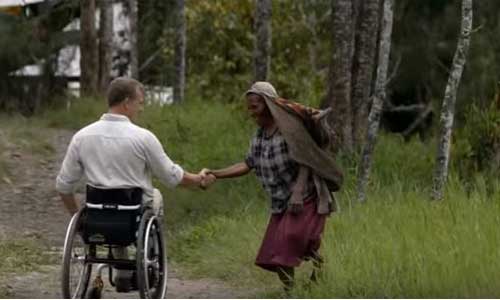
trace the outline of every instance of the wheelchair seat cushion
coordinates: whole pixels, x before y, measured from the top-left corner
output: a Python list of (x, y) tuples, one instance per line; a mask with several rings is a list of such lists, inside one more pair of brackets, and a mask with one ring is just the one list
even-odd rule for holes
[(142, 189), (138, 188), (120, 189), (99, 189), (91, 186), (87, 186), (87, 201), (84, 215), (83, 230), (83, 236), (86, 243), (93, 244), (104, 244), (119, 245), (123, 246), (131, 244), (136, 241), (136, 233), (143, 210), (142, 199)]

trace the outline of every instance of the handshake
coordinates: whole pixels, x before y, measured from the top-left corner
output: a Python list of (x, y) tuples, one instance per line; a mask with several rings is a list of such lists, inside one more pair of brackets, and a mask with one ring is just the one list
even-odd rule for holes
[(212, 170), (205, 168), (204, 168), (197, 174), (199, 175), (201, 179), (200, 180), (199, 187), (204, 190), (206, 189), (214, 183), (215, 183), (216, 179), (216, 177), (212, 171)]

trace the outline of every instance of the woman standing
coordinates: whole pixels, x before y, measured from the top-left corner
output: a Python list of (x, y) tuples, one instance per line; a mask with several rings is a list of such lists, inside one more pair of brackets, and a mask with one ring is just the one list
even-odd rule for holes
[(294, 270), (303, 260), (312, 259), (316, 268), (311, 277), (314, 281), (317, 269), (321, 267), (321, 258), (318, 252), (326, 218), (336, 207), (330, 192), (338, 190), (342, 182), (342, 173), (336, 168), (333, 157), (319, 147), (326, 144), (317, 124), (322, 115), (319, 111), (279, 98), (273, 86), (266, 82), (257, 82), (245, 93), (248, 111), (259, 127), (251, 142), (249, 151), (244, 161), (220, 170), (205, 170), (218, 178), (230, 178), (245, 175), (253, 170), (264, 188), (271, 198), (271, 217), (255, 263), (266, 270), (276, 272), (288, 292), (294, 285)]

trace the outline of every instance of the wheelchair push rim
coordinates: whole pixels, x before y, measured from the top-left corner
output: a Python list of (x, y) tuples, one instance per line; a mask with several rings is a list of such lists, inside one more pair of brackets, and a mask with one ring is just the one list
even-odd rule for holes
[(80, 225), (82, 212), (80, 211), (72, 217), (67, 230), (64, 245), (62, 275), (62, 293), (64, 298), (84, 298), (89, 283), (91, 272), (91, 264), (87, 264), (85, 260), (88, 254), (89, 249), (78, 232), (78, 229)]
[(141, 221), (138, 243), (137, 264), (137, 273), (138, 285), (141, 298), (165, 298), (167, 287), (167, 261), (165, 245), (161, 224), (158, 217), (157, 217), (148, 212)]

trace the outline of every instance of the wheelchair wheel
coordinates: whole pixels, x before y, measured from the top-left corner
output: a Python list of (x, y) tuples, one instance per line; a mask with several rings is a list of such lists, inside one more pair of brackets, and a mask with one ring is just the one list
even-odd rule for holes
[(137, 242), (137, 283), (141, 298), (148, 298), (161, 299), (165, 298), (167, 287), (167, 262), (166, 251), (162, 228), (159, 218), (153, 215), (151, 211), (147, 211), (142, 217), (139, 229), (139, 236)]
[(62, 275), (62, 292), (63, 298), (84, 298), (89, 283), (91, 272), (91, 264), (86, 264), (85, 260), (88, 253), (88, 247), (84, 242), (78, 231), (81, 221), (81, 211), (73, 216), (69, 224), (66, 234), (64, 245)]

